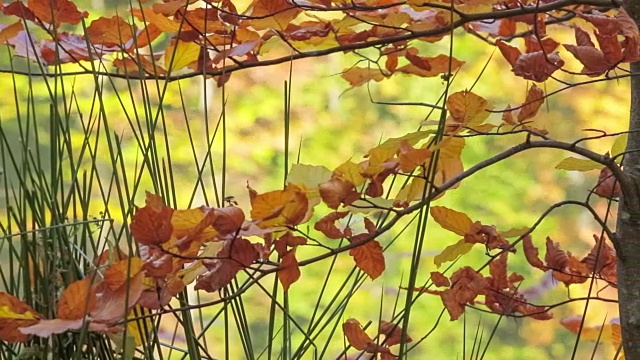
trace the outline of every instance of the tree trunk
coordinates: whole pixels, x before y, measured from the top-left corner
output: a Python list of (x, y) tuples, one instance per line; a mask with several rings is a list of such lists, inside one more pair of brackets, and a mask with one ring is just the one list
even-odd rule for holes
[[(617, 271), (618, 275), (619, 307), (624, 350), (627, 359), (640, 359), (640, 210), (637, 205), (640, 201), (638, 197), (638, 190), (640, 182), (640, 132), (640, 76), (631, 76), (631, 98), (630, 117), (628, 141), (624, 161), (624, 171), (635, 189), (634, 194), (623, 194), (619, 207), (617, 225), (618, 266)], [(629, 15), (640, 25), (640, 0), (626, 0), (624, 6)], [(640, 62), (631, 63), (631, 73), (640, 75)]]

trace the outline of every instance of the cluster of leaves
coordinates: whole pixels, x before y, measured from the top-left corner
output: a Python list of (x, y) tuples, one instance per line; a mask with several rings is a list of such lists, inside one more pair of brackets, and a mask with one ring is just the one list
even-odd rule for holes
[[(430, 203), (467, 177), (460, 157), (467, 135), (522, 131), (547, 140), (547, 133), (534, 119), (545, 98), (543, 90), (532, 84), (522, 105), (504, 110), (498, 124), (488, 120), (493, 107), (482, 97), (468, 90), (451, 93), (445, 103), (448, 115), (443, 123), (424, 121), (425, 129), (388, 140), (368, 151), (362, 162), (347, 161), (332, 171), (321, 166), (297, 165), (290, 170), (285, 189), (259, 193), (249, 187), (251, 209), (248, 215), (237, 206), (172, 209), (158, 195), (147, 194), (145, 206), (137, 210), (131, 222), (131, 233), (138, 246), (137, 254), (105, 253), (97, 258), (95, 270), (67, 287), (58, 300), (57, 318), (47, 319), (11, 294), (0, 293), (0, 341), (23, 342), (31, 335), (44, 336), (77, 329), (112, 333), (122, 331), (127, 318), (135, 308), (162, 309), (191, 282), (199, 290), (216, 293), (244, 272), (255, 279), (275, 272), (285, 292), (301, 277), (301, 267), (347, 251), (357, 267), (374, 280), (383, 273), (386, 265), (380, 237), (400, 218)], [(90, 15), (68, 0), (31, 0), (0, 5), (3, 14), (20, 19), (0, 28), (0, 41), (13, 47), (15, 54), (49, 65), (98, 60), (111, 63), (116, 72), (130, 76), (170, 78), (184, 74), (216, 76), (222, 86), (234, 70), (292, 59), (377, 46), (379, 57), (373, 66), (350, 68), (341, 75), (352, 87), (406, 73), (426, 77), (455, 72), (465, 63), (446, 55), (424, 56), (409, 40), (434, 42), (459, 27), (494, 41), (516, 75), (535, 82), (546, 81), (565, 66), (558, 50), (560, 44), (547, 35), (547, 25), (564, 16), (570, 3), (484, 0), (421, 2), (300, 0), (254, 0), (241, 12), (231, 0), (214, 0), (204, 3), (173, 0), (131, 10), (128, 20), (119, 15), (91, 20), (83, 34), (61, 31), (61, 25), (77, 25)], [(424, 287), (411, 289), (440, 296), (453, 321), (461, 316), (467, 306), (482, 303), (493, 313), (511, 315), (518, 314), (544, 320), (551, 318), (548, 308), (531, 304), (518, 289), (523, 276), (508, 272), (508, 258), (521, 241), (527, 262), (568, 286), (595, 277), (616, 286), (615, 251), (599, 236), (592, 251), (580, 260), (548, 238), (543, 262), (526, 228), (503, 231), (445, 207), (433, 207), (430, 214), (442, 227), (464, 237), (435, 257), (437, 267), (469, 252), (475, 244), (482, 244), (490, 257), (488, 277), (467, 265), (448, 275), (432, 271), (430, 281), (442, 291)], [(581, 5), (567, 13), (589, 24), (599, 47), (585, 28), (574, 25), (576, 44), (562, 44), (584, 67), (580, 74), (599, 77), (622, 63), (639, 60), (638, 29), (623, 9), (612, 15), (598, 12), (593, 6)], [(402, 342), (401, 329), (392, 323), (382, 323), (378, 335), (385, 335), (385, 342), (376, 342), (367, 335), (357, 320), (350, 319), (342, 327), (351, 347), (384, 358), (394, 358), (389, 347)], [(569, 170), (601, 169), (601, 177), (593, 193), (609, 198), (619, 196), (620, 189), (612, 175), (612, 165), (596, 161), (569, 158), (557, 167)], [(320, 241), (299, 227), (311, 221), (322, 202), (326, 212), (312, 227), (329, 240)], [(315, 246), (328, 251), (323, 255), (298, 261), (298, 247)], [(524, 38), (524, 52), (504, 41), (517, 37)], [(382, 211), (393, 216), (386, 222), (371, 214)], [(33, 25), (46, 35), (36, 42)], [(611, 152), (616, 156), (622, 153), (619, 143)], [(283, 49), (294, 54), (280, 58)]]
[[(544, 81), (565, 64), (556, 49), (561, 45), (547, 34), (547, 24), (556, 23), (558, 18), (569, 19), (576, 16), (592, 24), (599, 48), (592, 42), (590, 33), (575, 25), (576, 44), (563, 44), (564, 48), (584, 65), (582, 73), (591, 76), (604, 74), (621, 63), (638, 60), (638, 30), (623, 9), (613, 16), (598, 12), (596, 6), (580, 5), (571, 9), (567, 17), (565, 8), (574, 4), (556, 4), (552, 1), (541, 6), (535, 1), (478, 0), (425, 2), (412, 0), (400, 2), (366, 0), (356, 1), (307, 0), (303, 1), (271, 0), (254, 0), (242, 11), (230, 0), (220, 0), (201, 2), (174, 0), (131, 9), (128, 16), (101, 17), (91, 21), (81, 33), (62, 31), (61, 26), (84, 24), (90, 13), (81, 10), (70, 0), (29, 0), (26, 4), (16, 0), (7, 4), (1, 4), (0, 9), (6, 16), (20, 18), (16, 22), (0, 27), (0, 41), (13, 47), (16, 55), (34, 59), (45, 65), (51, 65), (99, 60), (112, 65), (115, 71), (127, 76), (172, 77), (186, 74), (217, 76), (219, 86), (227, 81), (231, 72), (244, 68), (285, 61), (291, 57), (281, 57), (284, 50), (298, 57), (317, 56), (334, 52), (351, 51), (376, 46), (380, 56), (373, 67), (354, 66), (343, 73), (343, 77), (354, 87), (372, 80), (379, 81), (397, 74), (406, 74), (427, 77), (456, 72), (465, 62), (445, 55), (425, 56), (410, 41), (436, 42), (459, 27), (488, 39), (497, 39), (496, 44), (517, 75), (538, 82)], [(524, 37), (525, 52), (501, 40)], [(34, 27), (44, 29), (45, 36), (40, 40), (35, 38)]]

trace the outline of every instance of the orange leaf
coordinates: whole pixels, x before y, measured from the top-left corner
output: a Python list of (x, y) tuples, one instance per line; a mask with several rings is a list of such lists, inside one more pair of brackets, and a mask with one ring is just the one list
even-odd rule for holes
[(396, 72), (424, 77), (433, 77), (442, 74), (452, 73), (459, 69), (465, 62), (442, 54), (434, 57), (421, 57), (419, 61), (428, 63), (428, 70), (423, 67), (416, 66), (414, 63), (408, 64), (396, 69)]
[(351, 213), (344, 211), (346, 212), (333, 212), (327, 215), (321, 219), (314, 225), (314, 229), (320, 231), (327, 237), (331, 239), (339, 239), (345, 236), (345, 231), (350, 228), (343, 230), (338, 229), (335, 224), (336, 221), (344, 218)]
[(198, 277), (195, 287), (196, 290), (203, 290), (211, 292), (217, 291), (230, 283), (235, 277), (238, 272), (252, 264), (259, 258), (259, 254), (253, 244), (246, 239), (242, 238), (233, 238), (235, 239), (226, 241), (225, 245), (217, 254), (218, 259), (214, 260), (205, 260), (204, 263), (210, 271)]
[(23, 26), (21, 21), (20, 20), (10, 25), (0, 25), (0, 44), (4, 44), (4, 43), (18, 35), (19, 32), (23, 30)]
[(481, 124), (487, 119), (490, 113), (487, 111), (492, 109), (487, 100), (467, 90), (451, 94), (448, 98), (446, 104), (451, 116), (452, 120), (462, 126), (473, 127)]
[(521, 122), (534, 117), (537, 113), (544, 101), (544, 91), (533, 84), (529, 90), (524, 104), (523, 105), (518, 114), (518, 121)]
[(439, 272), (431, 272), (430, 275), (431, 280), (434, 285), (440, 287), (449, 287), (451, 284), (448, 278), (441, 273)]
[(525, 256), (530, 265), (542, 270), (545, 271), (547, 270), (542, 261), (539, 257), (539, 253), (537, 248), (533, 244), (531, 236), (528, 235), (523, 238), (523, 248)]
[(142, 270), (144, 263), (139, 257), (133, 257), (128, 259), (124, 259), (114, 263), (109, 266), (104, 273), (104, 281), (111, 290), (115, 290), (126, 283), (131, 278), (138, 274)]
[(250, 7), (251, 9), (249, 15), (259, 19), (251, 19), (250, 23), (253, 28), (257, 30), (274, 29), (285, 30), (291, 22), (302, 10), (299, 8), (291, 4), (286, 0), (254, 0)]
[(161, 198), (157, 195), (147, 192), (146, 202), (146, 206), (137, 210), (130, 225), (131, 232), (134, 238), (138, 243), (148, 245), (159, 245), (169, 240), (171, 236), (172, 230), (171, 218), (174, 210), (164, 205)]
[(80, 12), (74, 2), (67, 0), (29, 0), (27, 4), (28, 8), (33, 11), (36, 17), (45, 23), (52, 24), (57, 28), (63, 23), (74, 24), (74, 25), (79, 23), (88, 16), (88, 12)]
[(144, 272), (140, 272), (133, 277), (125, 284), (114, 290), (106, 286), (100, 287), (97, 294), (97, 299), (95, 308), (91, 313), (91, 317), (93, 321), (110, 325), (113, 325), (124, 320), (131, 309), (138, 301), (144, 289), (143, 282), (144, 276)]
[(358, 268), (365, 272), (372, 280), (380, 276), (385, 271), (385, 260), (383, 254), (383, 249), (379, 242), (374, 240), (372, 240), (350, 250), (349, 255), (353, 256), (355, 262)]
[(355, 189), (355, 185), (348, 181), (336, 178), (334, 178), (324, 183), (319, 185), (319, 193), (322, 199), (329, 208), (333, 209), (337, 209), (341, 204), (348, 205), (359, 199), (360, 195)]
[(379, 70), (374, 68), (356, 67), (352, 67), (345, 71), (341, 74), (342, 78), (349, 82), (352, 87), (360, 86), (372, 80), (378, 82), (382, 81), (385, 77)]
[(435, 206), (430, 209), (431, 215), (437, 223), (445, 229), (453, 232), (459, 235), (463, 236), (471, 229), (473, 222), (466, 214), (441, 206)]
[(62, 294), (58, 303), (58, 318), (66, 320), (75, 320), (84, 318), (86, 314), (90, 313), (96, 307), (96, 295), (91, 285), (90, 279), (87, 278), (73, 282), (69, 285)]
[[(162, 32), (175, 32), (179, 31), (180, 27), (180, 23), (170, 19), (164, 15), (156, 12), (154, 5), (154, 9), (150, 8), (133, 8), (130, 10), (132, 15), (140, 21), (147, 23), (151, 23), (158, 27)], [(184, 7), (184, 1), (181, 1), (180, 7)]]
[(424, 165), (427, 160), (431, 157), (432, 151), (426, 148), (416, 149), (405, 140), (403, 140), (400, 145), (399, 152), (400, 152), (398, 157), (399, 159), (400, 170), (404, 172), (410, 172), (414, 170), (418, 167)]
[(350, 318), (342, 325), (344, 335), (345, 335), (349, 344), (353, 347), (358, 350), (366, 350), (369, 345), (373, 343), (373, 341), (366, 333), (363, 329), (362, 326), (358, 320)]
[(10, 343), (16, 343), (28, 341), (29, 336), (19, 331), (19, 328), (29, 326), (38, 323), (42, 316), (36, 312), (28, 305), (12, 295), (4, 292), (0, 292), (0, 340)]
[(257, 194), (254, 189), (249, 188), (252, 209), (251, 214), (253, 220), (259, 221), (257, 225), (261, 228), (267, 228), (298, 225), (306, 219), (308, 211), (310, 211), (308, 199), (304, 191), (294, 185), (290, 185), (284, 190), (278, 190), (269, 192), (262, 194)]
[[(382, 320), (379, 326), (379, 334), (385, 335), (386, 338), (383, 345), (390, 346), (400, 344), (402, 339), (402, 327), (401, 327), (394, 323)], [(411, 337), (407, 333), (404, 340), (405, 343), (409, 343), (413, 341)]]
[(87, 29), (86, 33), (89, 39), (92, 44), (117, 45), (124, 44), (133, 38), (133, 29), (131, 25), (127, 23), (124, 19), (118, 16), (114, 16), (110, 18), (101, 17), (91, 22)]
[(295, 282), (300, 278), (301, 274), (295, 254), (295, 250), (293, 249), (285, 254), (280, 263), (280, 269), (277, 274), (278, 274), (278, 278), (281, 283), (283, 287), (284, 291), (288, 291), (290, 285)]

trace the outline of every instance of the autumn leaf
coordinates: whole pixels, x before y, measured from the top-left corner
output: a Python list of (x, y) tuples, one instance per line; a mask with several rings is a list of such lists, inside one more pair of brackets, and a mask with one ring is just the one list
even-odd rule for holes
[(613, 144), (610, 150), (611, 157), (615, 157), (619, 155), (624, 153), (626, 149), (628, 137), (628, 133), (624, 133), (616, 137), (616, 139)]
[[(398, 325), (394, 323), (383, 320), (381, 320), (379, 326), (378, 333), (385, 336), (384, 345), (389, 346), (400, 344), (402, 340), (402, 333), (403, 329)], [(404, 343), (410, 343), (414, 340), (407, 334), (405, 334)]]
[(595, 188), (594, 193), (602, 197), (610, 199), (614, 198), (618, 198), (622, 193), (621, 187), (619, 182), (613, 174), (613, 173), (609, 167), (602, 168)]
[(0, 25), (0, 44), (5, 44), (9, 40), (17, 36), (19, 32), (23, 30), (23, 25), (21, 21), (18, 21), (14, 23), (9, 25)]
[(533, 245), (532, 236), (528, 235), (523, 238), (522, 242), (524, 253), (527, 260), (530, 265), (541, 270), (546, 271), (547, 269), (542, 261), (539, 257), (539, 252), (537, 248)]
[(199, 44), (192, 42), (187, 42), (178, 40), (168, 45), (165, 50), (164, 67), (171, 72), (174, 72), (180, 70), (197, 61), (201, 48)]
[(518, 121), (521, 122), (533, 118), (537, 113), (544, 101), (544, 91), (534, 84), (529, 88), (525, 102), (521, 108), (518, 114)]
[(354, 348), (358, 350), (365, 351), (372, 343), (373, 345), (373, 340), (367, 335), (359, 321), (353, 318), (349, 318), (346, 322), (342, 324), (343, 333), (347, 339), (347, 342)]
[(342, 78), (349, 82), (352, 87), (360, 86), (372, 80), (378, 82), (382, 81), (386, 76), (380, 72), (380, 70), (374, 68), (356, 67), (352, 67), (345, 71), (341, 74)]
[(385, 260), (383, 254), (383, 249), (377, 240), (371, 240), (350, 250), (349, 253), (353, 258), (358, 268), (364, 272), (373, 280), (380, 276), (385, 271)]
[[(176, 32), (180, 30), (180, 24), (174, 20), (170, 19), (166, 16), (160, 12), (156, 12), (156, 5), (165, 5), (163, 4), (154, 4), (154, 8), (131, 8), (131, 14), (135, 17), (140, 21), (153, 24), (159, 28), (163, 32)], [(184, 1), (179, 1), (177, 6), (184, 7)]]
[(174, 210), (166, 206), (162, 202), (162, 198), (156, 195), (147, 192), (146, 199), (146, 206), (137, 210), (133, 217), (130, 227), (131, 232), (134, 238), (138, 243), (148, 245), (158, 245), (168, 241), (171, 236), (172, 231), (171, 218)]
[[(611, 343), (614, 352), (621, 348), (621, 330), (619, 318), (614, 318), (609, 321), (609, 323), (592, 326), (584, 324), (582, 316), (577, 315), (563, 318), (560, 322), (563, 327), (575, 334), (580, 334), (580, 340), (602, 343)], [(622, 353), (617, 356), (618, 359), (624, 359), (624, 354)]]
[(249, 14), (252, 18), (250, 21), (251, 26), (257, 30), (272, 29), (285, 30), (287, 27), (297, 16), (302, 10), (298, 7), (294, 6), (285, 0), (253, 0), (251, 5)]
[(334, 171), (338, 174), (339, 178), (348, 182), (352, 184), (357, 187), (364, 183), (366, 179), (361, 174), (362, 169), (361, 165), (357, 164), (350, 160), (348, 160), (342, 164), (337, 167)]
[(333, 178), (319, 186), (319, 193), (324, 203), (331, 209), (337, 209), (342, 205), (349, 205), (360, 198), (360, 194), (355, 190), (355, 186), (350, 182), (337, 178)]
[(261, 228), (267, 228), (298, 225), (307, 219), (311, 210), (308, 199), (304, 191), (294, 185), (290, 185), (284, 190), (278, 190), (260, 194), (249, 187), (251, 205), (252, 207), (251, 214), (253, 221), (258, 221), (257, 225)]
[(80, 12), (74, 2), (67, 0), (28, 0), (27, 5), (28, 7), (39, 20), (45, 23), (54, 25), (57, 29), (62, 23), (73, 24), (77, 24), (81, 22), (83, 18), (89, 17), (87, 12)]
[(450, 113), (453, 126), (466, 127), (473, 128), (481, 124), (487, 119), (490, 114), (488, 111), (492, 109), (487, 100), (467, 90), (451, 94), (447, 99), (446, 105)]
[(114, 290), (106, 286), (100, 287), (97, 291), (97, 296), (95, 308), (91, 313), (91, 317), (93, 321), (110, 325), (123, 321), (132, 308), (138, 301), (144, 289), (143, 282), (144, 276), (144, 272), (140, 272), (134, 276), (125, 284)]
[(114, 16), (109, 18), (101, 17), (92, 21), (90, 25), (87, 27), (86, 34), (92, 44), (102, 44), (110, 46), (125, 44), (133, 38), (133, 30), (132, 26), (119, 16)]
[(299, 279), (301, 274), (295, 254), (295, 248), (287, 252), (283, 257), (280, 263), (280, 268), (277, 273), (279, 281), (280, 281), (283, 287), (284, 291), (288, 291), (291, 284), (295, 282)]
[(16, 297), (10, 294), (4, 292), (0, 292), (0, 340), (10, 343), (15, 343), (26, 342), (30, 336), (19, 331), (19, 328), (33, 325), (39, 322), (42, 316), (25, 303)]
[(431, 272), (430, 274), (430, 278), (432, 282), (435, 286), (442, 287), (449, 287), (451, 284), (448, 278), (441, 273), (439, 272)]
[(287, 182), (298, 186), (308, 192), (313, 189), (317, 189), (319, 185), (330, 180), (333, 172), (324, 166), (320, 166), (301, 164), (293, 164), (287, 176)]
[(26, 327), (22, 327), (19, 329), (23, 334), (34, 335), (41, 337), (48, 337), (54, 334), (60, 334), (69, 331), (81, 329), (83, 326), (87, 326), (87, 331), (101, 332), (114, 331), (113, 328), (107, 325), (95, 322), (88, 322), (88, 320), (83, 318), (71, 320), (57, 318), (55, 319), (45, 319), (41, 320), (36, 324)]
[(592, 160), (588, 159), (581, 159), (573, 157), (567, 157), (557, 164), (555, 168), (564, 170), (573, 171), (588, 171), (598, 169), (602, 169), (603, 165)]
[(226, 241), (224, 246), (217, 254), (218, 259), (202, 261), (209, 271), (199, 276), (196, 281), (195, 290), (204, 290), (208, 292), (214, 292), (228, 285), (235, 277), (238, 272), (249, 266), (259, 258), (259, 254), (253, 244), (245, 238), (236, 238)]
[(405, 140), (401, 142), (398, 155), (400, 170), (404, 172), (411, 172), (420, 166), (423, 166), (426, 162), (432, 156), (432, 152), (429, 148), (424, 148), (416, 149)]
[(87, 278), (73, 282), (69, 285), (62, 294), (58, 303), (58, 310), (57, 315), (59, 319), (68, 320), (73, 320), (82, 319), (89, 313), (95, 309), (97, 299), (95, 291), (92, 286), (90, 279)]
[(421, 57), (418, 59), (414, 59), (414, 61), (418, 60), (423, 65), (419, 66), (413, 63), (408, 64), (400, 67), (395, 70), (396, 73), (401, 73), (410, 75), (414, 75), (422, 77), (434, 77), (443, 74), (454, 73), (466, 63), (455, 58), (451, 58), (446, 55), (441, 54), (434, 57)]
[(110, 265), (104, 272), (104, 281), (111, 290), (115, 290), (129, 281), (129, 279), (135, 276), (142, 270), (144, 263), (142, 259), (138, 257), (131, 257), (131, 258), (120, 260)]
[(434, 263), (438, 269), (443, 263), (454, 261), (459, 257), (469, 252), (472, 248), (474, 244), (466, 242), (463, 238), (456, 243), (452, 245), (447, 246), (442, 252), (434, 257)]
[(343, 237), (351, 235), (351, 229), (347, 227), (345, 230), (340, 230), (335, 224), (336, 221), (344, 218), (351, 213), (344, 211), (346, 212), (333, 212), (328, 214), (321, 219), (314, 225), (314, 229), (319, 231), (323, 233), (327, 238), (332, 239), (339, 239)]
[(441, 206), (433, 206), (430, 210), (431, 215), (436, 222), (445, 229), (462, 236), (466, 234), (471, 228), (473, 221), (466, 214)]

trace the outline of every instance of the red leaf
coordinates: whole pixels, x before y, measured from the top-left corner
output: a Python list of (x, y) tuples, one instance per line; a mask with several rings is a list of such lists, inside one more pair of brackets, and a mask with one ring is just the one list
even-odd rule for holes
[(365, 272), (372, 280), (380, 276), (385, 271), (385, 260), (383, 254), (383, 248), (377, 241), (371, 240), (350, 250), (349, 255), (353, 256), (355, 262), (358, 268)]
[(584, 30), (579, 27), (575, 27), (575, 34), (576, 44), (579, 46), (583, 46), (594, 47), (595, 49), (595, 45), (592, 41), (589, 34)]
[(95, 309), (91, 313), (92, 320), (98, 322), (110, 325), (115, 324), (124, 320), (131, 309), (138, 301), (143, 291), (143, 287), (144, 272), (139, 273), (117, 289), (113, 290), (106, 286), (101, 286), (98, 292)]
[(173, 228), (171, 222), (171, 218), (173, 214), (174, 210), (168, 207), (163, 205), (161, 197), (147, 192), (146, 199), (146, 206), (137, 210), (130, 225), (131, 232), (134, 238), (138, 243), (148, 245), (159, 245), (168, 241), (171, 236)]
[(524, 253), (526, 258), (530, 265), (541, 270), (545, 271), (548, 269), (544, 265), (542, 261), (539, 257), (539, 252), (537, 248), (533, 244), (531, 236), (527, 235), (522, 239)]
[(286, 254), (282, 259), (280, 263), (280, 268), (278, 271), (278, 278), (281, 283), (283, 287), (284, 291), (288, 291), (290, 285), (295, 282), (300, 278), (301, 274), (295, 254), (295, 250), (289, 250)]
[(366, 350), (369, 345), (373, 344), (373, 340), (369, 337), (363, 329), (362, 326), (358, 320), (351, 318), (342, 324), (343, 332), (346, 337), (349, 344), (354, 348), (358, 350)]
[(344, 211), (346, 212), (333, 212), (327, 215), (321, 219), (314, 225), (314, 229), (320, 231), (327, 237), (331, 239), (339, 239), (345, 236), (345, 232), (348, 229), (349, 234), (346, 236), (350, 236), (351, 231), (348, 227), (345, 231), (341, 230), (336, 227), (335, 222), (349, 215), (351, 213)]
[(341, 204), (348, 205), (359, 199), (359, 193), (355, 191), (355, 187), (351, 182), (343, 180), (337, 178), (333, 178), (327, 182), (319, 185), (319, 194), (327, 206), (333, 209), (337, 209)]
[[(389, 346), (400, 344), (402, 339), (402, 327), (401, 327), (394, 323), (382, 320), (380, 323), (378, 333), (385, 336), (384, 345)], [(411, 337), (407, 333), (405, 336), (404, 343), (409, 343), (413, 341)]]
[(448, 278), (441, 273), (439, 272), (431, 272), (430, 275), (431, 280), (434, 285), (440, 287), (449, 287), (451, 284)]
[(526, 79), (538, 82), (542, 82), (546, 80), (558, 69), (564, 65), (564, 61), (559, 56), (557, 52), (553, 52), (546, 54), (542, 51), (541, 51), (521, 55), (516, 61), (515, 65), (513, 67), (513, 71), (516, 75), (521, 76)]
[(525, 101), (518, 114), (518, 121), (522, 122), (531, 118), (534, 118), (544, 101), (544, 91), (533, 84), (529, 90)]
[(73, 24), (74, 25), (80, 23), (82, 19), (88, 17), (88, 12), (80, 12), (74, 2), (67, 0), (29, 0), (27, 4), (28, 8), (32, 10), (34, 15), (43, 22), (48, 24), (52, 24), (57, 28), (63, 23)]
[(506, 43), (501, 40), (497, 40), (496, 44), (498, 48), (509, 64), (514, 67), (518, 58), (522, 55), (521, 51), (516, 47), (514, 47)]
[(608, 167), (604, 167), (601, 171), (599, 175), (598, 182), (594, 191), (594, 193), (602, 197), (610, 199), (620, 197), (621, 193), (621, 189), (620, 184), (615, 177), (612, 172)]
[(198, 277), (194, 290), (204, 290), (208, 292), (214, 292), (219, 290), (229, 284), (235, 277), (238, 272), (252, 264), (259, 258), (259, 254), (253, 244), (246, 239), (242, 238), (236, 238), (226, 242), (224, 246), (217, 254), (218, 259), (214, 260), (205, 260), (204, 263), (210, 271)]

